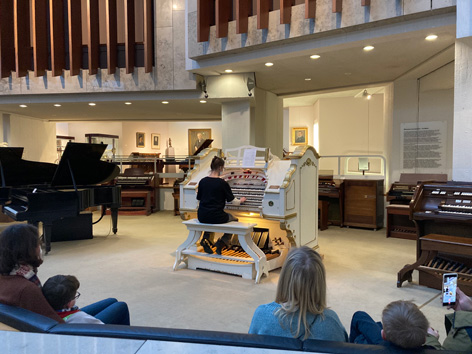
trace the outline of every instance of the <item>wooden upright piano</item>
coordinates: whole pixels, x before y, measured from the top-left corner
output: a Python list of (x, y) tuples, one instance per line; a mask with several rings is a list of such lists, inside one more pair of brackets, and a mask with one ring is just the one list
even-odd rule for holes
[(442, 274), (451, 272), (458, 273), (458, 282), (461, 289), (468, 295), (472, 295), (472, 182), (447, 182), (442, 184), (436, 184), (421, 183), (416, 189), (410, 205), (410, 217), (416, 226), (417, 234), (417, 261), (413, 264), (405, 266), (398, 274), (397, 286), (400, 287), (405, 280), (411, 281), (413, 270), (419, 270), (419, 284), (441, 290)]
[(399, 181), (393, 183), (387, 194), (386, 199), (389, 203), (386, 209), (387, 213), (387, 224), (386, 237), (394, 237), (398, 238), (416, 240), (416, 228), (414, 223), (410, 219), (409, 204), (414, 194), (417, 185), (423, 182), (428, 181), (447, 182), (447, 174), (419, 174), (401, 173)]

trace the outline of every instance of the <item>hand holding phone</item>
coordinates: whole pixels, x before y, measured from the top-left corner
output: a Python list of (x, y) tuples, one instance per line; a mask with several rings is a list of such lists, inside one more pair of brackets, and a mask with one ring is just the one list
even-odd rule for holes
[(443, 306), (453, 306), (456, 304), (457, 284), (457, 277), (458, 277), (457, 273), (445, 273), (447, 274), (443, 274), (443, 285), (442, 290), (443, 294), (442, 298)]

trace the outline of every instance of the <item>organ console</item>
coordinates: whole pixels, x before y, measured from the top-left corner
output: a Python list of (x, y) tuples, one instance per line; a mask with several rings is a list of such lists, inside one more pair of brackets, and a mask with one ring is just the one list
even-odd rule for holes
[(143, 168), (127, 168), (124, 172), (115, 179), (115, 184), (121, 186), (122, 207), (120, 208), (119, 213), (125, 215), (148, 215), (159, 210), (159, 180), (154, 173), (145, 173)]
[(386, 199), (389, 203), (386, 209), (387, 211), (387, 225), (386, 236), (414, 240), (416, 239), (416, 229), (414, 223), (409, 218), (409, 204), (414, 194), (416, 188), (421, 182), (430, 181), (447, 182), (447, 174), (419, 174), (401, 173), (399, 181), (393, 183), (387, 194)]
[(86, 144), (68, 142), (58, 165), (24, 160), (22, 158), (23, 148), (0, 147), (0, 168), (2, 184), (0, 191), (0, 203), (3, 207), (3, 213), (17, 221), (26, 221), (36, 224), (42, 221), (44, 239), (46, 246), (46, 252), (50, 252), (50, 247), (53, 223), (64, 218), (77, 217), (82, 210), (92, 206), (103, 206), (103, 214), (108, 206), (111, 210), (113, 227), (113, 232), (117, 233), (117, 212), (120, 205), (120, 186), (97, 186), (114, 179), (119, 174), (119, 168), (113, 164), (100, 160), (107, 146), (103, 144)]
[[(281, 267), (291, 246), (305, 245), (317, 250), (318, 246), (317, 234), (318, 230), (317, 206), (318, 200), (318, 162), (319, 156), (312, 146), (300, 146), (283, 161), (270, 153), (269, 149), (244, 146), (234, 149), (225, 150), (225, 173), (220, 177), (228, 182), (236, 198), (244, 197), (248, 199), (239, 206), (227, 204), (226, 210), (238, 218), (240, 222), (257, 224), (252, 236), (256, 246), (266, 254), (269, 270)], [(215, 156), (223, 156), (221, 150), (213, 149), (205, 149), (195, 159), (195, 165), (180, 186), (180, 212), (183, 220), (196, 216), (198, 202), (196, 198), (199, 180), (209, 175), (211, 159)], [(211, 269), (218, 269), (217, 264), (223, 264), (221, 271), (230, 264), (238, 268), (238, 262), (225, 258), (225, 252), (220, 256), (215, 254), (209, 255), (200, 250), (198, 258), (213, 263)], [(251, 162), (245, 158), (247, 151), (256, 153), (256, 158)]]
[(406, 280), (411, 281), (412, 270), (419, 270), (419, 284), (438, 289), (441, 289), (441, 278), (443, 273), (456, 271), (459, 275), (459, 285), (468, 295), (472, 295), (472, 235), (470, 231), (472, 224), (472, 184), (468, 182), (447, 182), (443, 184), (421, 183), (416, 189), (410, 204), (410, 217), (416, 225), (417, 235), (417, 260), (414, 264), (405, 266), (398, 274), (398, 287)]

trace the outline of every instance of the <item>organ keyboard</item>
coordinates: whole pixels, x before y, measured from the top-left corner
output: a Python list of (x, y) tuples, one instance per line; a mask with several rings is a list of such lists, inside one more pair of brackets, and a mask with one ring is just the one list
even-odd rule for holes
[[(269, 239), (267, 243), (270, 248), (263, 252), (271, 255), (267, 260), (269, 270), (281, 267), (290, 247), (306, 245), (314, 249), (318, 248), (317, 234), (318, 226), (317, 210), (318, 196), (318, 162), (319, 156), (313, 147), (305, 146), (299, 146), (286, 160), (281, 160), (270, 153), (269, 149), (250, 146), (244, 146), (239, 148), (226, 150), (224, 155), (226, 159), (224, 174), (220, 177), (228, 182), (236, 198), (246, 197), (247, 201), (238, 206), (230, 204), (226, 204), (226, 210), (238, 218), (241, 223), (257, 223), (257, 227), (267, 229)], [(205, 149), (196, 158), (194, 168), (189, 172), (186, 179), (180, 186), (180, 210), (182, 219), (186, 220), (195, 217), (198, 206), (197, 195), (198, 182), (210, 173), (210, 164), (213, 156), (224, 156), (220, 149)], [(256, 157), (250, 164), (244, 157), (247, 150), (255, 151)], [(206, 260), (217, 263), (221, 260), (214, 254)], [(201, 252), (198, 257), (208, 257), (205, 253)], [(254, 241), (260, 244), (259, 240)]]
[(411, 281), (411, 274), (413, 270), (419, 270), (419, 284), (440, 289), (442, 273), (450, 271), (459, 273), (459, 280), (464, 279), (460, 286), (468, 295), (472, 294), (470, 271), (472, 267), (472, 235), (470, 231), (472, 222), (472, 184), (468, 182), (448, 182), (443, 184), (421, 183), (416, 189), (410, 205), (410, 217), (416, 225), (417, 235), (417, 262), (411, 265), (406, 265), (398, 274), (398, 287), (406, 280)]

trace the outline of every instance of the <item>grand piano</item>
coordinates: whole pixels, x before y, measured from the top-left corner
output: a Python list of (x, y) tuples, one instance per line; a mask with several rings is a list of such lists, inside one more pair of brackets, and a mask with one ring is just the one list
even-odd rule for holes
[(2, 185), (0, 189), (0, 203), (3, 207), (3, 213), (17, 221), (27, 221), (32, 224), (43, 223), (43, 234), (47, 254), (51, 249), (51, 238), (53, 223), (66, 218), (78, 217), (81, 211), (94, 206), (102, 206), (102, 218), (107, 208), (111, 208), (112, 224), (113, 233), (117, 233), (117, 220), (121, 199), (119, 186), (99, 186), (113, 179), (119, 174), (119, 168), (114, 164), (102, 161), (101, 158), (106, 148), (105, 144), (89, 144), (69, 142), (66, 147), (58, 165), (49, 163), (22, 160), (23, 147), (0, 147), (0, 172)]

